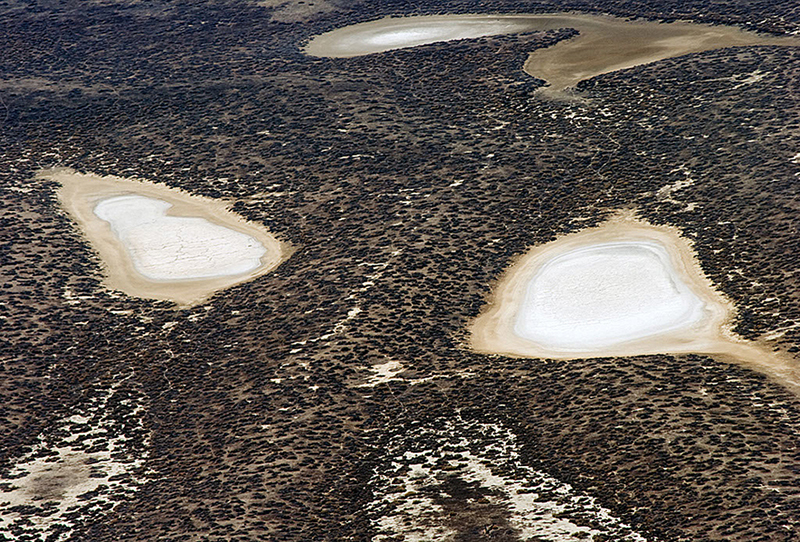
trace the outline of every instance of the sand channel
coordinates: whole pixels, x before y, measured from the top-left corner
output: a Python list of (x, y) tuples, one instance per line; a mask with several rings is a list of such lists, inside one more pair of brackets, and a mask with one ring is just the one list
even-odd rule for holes
[(657, 354), (701, 353), (732, 360), (769, 374), (795, 391), (800, 391), (800, 375), (793, 363), (771, 352), (767, 345), (743, 340), (730, 331), (736, 315), (734, 305), (717, 291), (703, 273), (689, 243), (675, 228), (652, 226), (629, 215), (620, 215), (600, 226), (572, 234), (533, 249), (519, 258), (495, 287), (490, 304), (470, 325), (471, 347), (479, 352), (521, 357), (569, 359)]
[(551, 97), (564, 97), (566, 90), (575, 86), (579, 81), (603, 74), (686, 54), (736, 46), (769, 45), (800, 46), (800, 38), (793, 36), (777, 37), (745, 31), (737, 27), (708, 25), (684, 22), (663, 23), (640, 20), (633, 21), (617, 17), (576, 13), (553, 13), (547, 14), (483, 15), (449, 15), (406, 17), (390, 17), (340, 28), (314, 37), (303, 50), (308, 55), (323, 57), (352, 57), (438, 42), (495, 35), (573, 28), (579, 31), (579, 35), (550, 47), (531, 52), (524, 66), (526, 73), (550, 83), (541, 93)]
[(292, 252), (288, 244), (279, 241), (265, 229), (244, 219), (230, 211), (226, 202), (193, 195), (155, 183), (110, 176), (83, 174), (67, 169), (51, 169), (40, 172), (39, 177), (61, 183), (58, 196), (63, 207), (78, 225), (102, 261), (106, 286), (137, 297), (172, 301), (184, 307), (201, 302), (218, 290), (249, 280), (275, 269)]

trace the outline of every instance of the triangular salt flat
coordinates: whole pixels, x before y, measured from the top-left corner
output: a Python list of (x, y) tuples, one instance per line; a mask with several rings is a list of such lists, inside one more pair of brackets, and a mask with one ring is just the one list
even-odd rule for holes
[(618, 217), (598, 227), (572, 234), (533, 249), (519, 259), (507, 272), (495, 289), (490, 306), (471, 324), (471, 346), (478, 351), (516, 356), (560, 359), (676, 353), (724, 353), (753, 360), (763, 354), (755, 347), (733, 336), (728, 327), (735, 314), (732, 304), (719, 294), (702, 272), (687, 241), (674, 228), (656, 227), (630, 217)]
[(264, 228), (246, 221), (229, 210), (225, 202), (191, 195), (182, 191), (147, 182), (116, 177), (82, 174), (66, 169), (54, 169), (40, 173), (41, 177), (59, 182), (62, 186), (58, 193), (62, 205), (77, 223), (103, 261), (106, 285), (132, 296), (173, 301), (183, 306), (188, 306), (202, 301), (218, 290), (249, 280), (272, 270), (289, 256), (289, 245), (280, 242)]

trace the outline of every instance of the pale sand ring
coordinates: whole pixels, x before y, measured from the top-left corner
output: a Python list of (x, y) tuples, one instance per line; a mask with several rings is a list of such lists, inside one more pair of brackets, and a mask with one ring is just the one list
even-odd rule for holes
[(800, 390), (800, 372), (792, 360), (784, 359), (769, 350), (768, 343), (745, 342), (730, 330), (735, 318), (734, 305), (716, 290), (703, 273), (687, 240), (674, 228), (653, 226), (627, 215), (620, 215), (601, 226), (565, 236), (557, 240), (535, 248), (518, 258), (495, 287), (490, 303), (470, 325), (470, 345), (475, 351), (518, 357), (569, 359), (660, 354), (700, 353), (728, 358), (771, 375), (796, 392)]
[(55, 181), (61, 184), (58, 194), (61, 204), (77, 224), (98, 254), (103, 265), (106, 286), (132, 296), (173, 301), (184, 308), (203, 301), (218, 290), (249, 280), (273, 270), (291, 254), (291, 246), (279, 241), (265, 229), (245, 220), (229, 210), (226, 202), (192, 195), (185, 192), (145, 181), (78, 173), (72, 170), (59, 168), (40, 172), (39, 177)]

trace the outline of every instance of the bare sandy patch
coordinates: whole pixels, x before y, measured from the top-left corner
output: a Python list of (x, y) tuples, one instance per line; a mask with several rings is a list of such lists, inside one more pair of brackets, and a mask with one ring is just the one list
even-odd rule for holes
[[(11, 463), (8, 469), (0, 474), (0, 533), (15, 533), (13, 540), (62, 541), (74, 539), (73, 530), (89, 521), (98, 521), (98, 513), (105, 513), (107, 518), (113, 517), (114, 509), (118, 504), (131, 501), (144, 484), (150, 436), (143, 422), (143, 397), (127, 389), (118, 396), (120, 385), (116, 382), (109, 390), (92, 398), (72, 411), (70, 416), (54, 420), (22, 456), (6, 458)], [(131, 375), (121, 376), (117, 382), (124, 382)]]
[(625, 213), (598, 227), (571, 234), (533, 249), (516, 260), (497, 284), (487, 308), (470, 325), (471, 347), (480, 352), (522, 357), (569, 359), (657, 354), (702, 353), (731, 359), (770, 374), (796, 391), (800, 390), (800, 372), (793, 362), (778, 357), (763, 344), (743, 340), (730, 331), (737, 312), (732, 303), (718, 292), (704, 274), (687, 239), (675, 228), (650, 225)]
[(242, 218), (229, 210), (227, 202), (191, 195), (183, 191), (146, 181), (78, 173), (72, 170), (59, 168), (42, 171), (38, 176), (61, 183), (58, 195), (61, 204), (78, 225), (102, 260), (106, 286), (136, 297), (173, 301), (183, 307), (201, 302), (218, 290), (253, 279), (274, 269), (289, 256), (292, 247), (279, 241), (265, 229)]
[(558, 43), (551, 47), (532, 51), (524, 66), (526, 73), (547, 81), (550, 86), (541, 90), (544, 95), (556, 96), (573, 87), (580, 81), (604, 74), (683, 55), (731, 47), (763, 45), (800, 46), (800, 39), (793, 36), (779, 37), (760, 34), (729, 26), (700, 24), (685, 22), (661, 23), (650, 21), (631, 21), (620, 18), (608, 16), (554, 14), (541, 16), (548, 24), (556, 27), (567, 26), (575, 28), (580, 32), (579, 36)]
[(515, 531), (519, 540), (556, 541), (601, 539), (622, 542), (645, 542), (645, 538), (597, 502), (595, 498), (554, 477), (523, 464), (520, 457), (520, 446), (514, 433), (500, 425), (455, 419), (438, 419), (431, 425), (416, 423), (410, 432), (391, 439), (383, 449), (387, 459), (376, 467), (370, 483), (374, 500), (366, 506), (376, 532), (375, 542), (402, 541), (406, 542), (453, 541), (468, 538), (465, 534), (478, 532), (482, 522), (501, 527), (505, 523)]
[(495, 35), (574, 28), (580, 35), (550, 47), (531, 52), (524, 66), (525, 72), (550, 83), (540, 93), (552, 97), (566, 96), (565, 91), (583, 80), (602, 74), (687, 54), (735, 46), (760, 45), (800, 45), (800, 39), (793, 36), (781, 37), (767, 36), (728, 26), (715, 26), (685, 22), (661, 23), (650, 21), (632, 21), (617, 17), (574, 13), (553, 13), (549, 14), (487, 15), (450, 15), (407, 17), (390, 17), (340, 28), (314, 37), (304, 48), (305, 54), (324, 57), (351, 57), (446, 41)]
[(292, 0), (259, 0), (255, 3), (260, 6), (273, 9), (272, 13), (271, 20), (276, 22), (293, 23), (307, 21), (316, 18), (321, 15), (340, 10), (335, 4), (327, 0), (310, 0), (306, 1)]

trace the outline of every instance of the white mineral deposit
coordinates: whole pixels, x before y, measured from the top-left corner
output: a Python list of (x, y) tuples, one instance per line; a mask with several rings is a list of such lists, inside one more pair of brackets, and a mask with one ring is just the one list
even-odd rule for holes
[(664, 333), (690, 329), (704, 318), (713, 316), (712, 311), (676, 272), (665, 247), (655, 242), (636, 241), (593, 244), (571, 250), (544, 263), (530, 281), (515, 322), (515, 334), (554, 350), (581, 352), (610, 347), (618, 344)]
[(254, 278), (275, 269), (291, 252), (289, 245), (280, 242), (263, 227), (247, 221), (230, 211), (226, 202), (195, 196), (179, 190), (145, 181), (80, 173), (67, 169), (54, 169), (41, 172), (40, 177), (56, 181), (62, 185), (58, 194), (62, 205), (79, 227), (101, 260), (107, 286), (133, 296), (174, 301), (184, 307), (203, 301), (216, 291)]
[(111, 229), (128, 252), (137, 271), (151, 280), (184, 280), (241, 275), (252, 271), (261, 266), (261, 258), (268, 250), (253, 237), (198, 217), (169, 216), (167, 212), (173, 205), (162, 200), (136, 195), (123, 195), (102, 200), (94, 207), (94, 214), (110, 224)]

